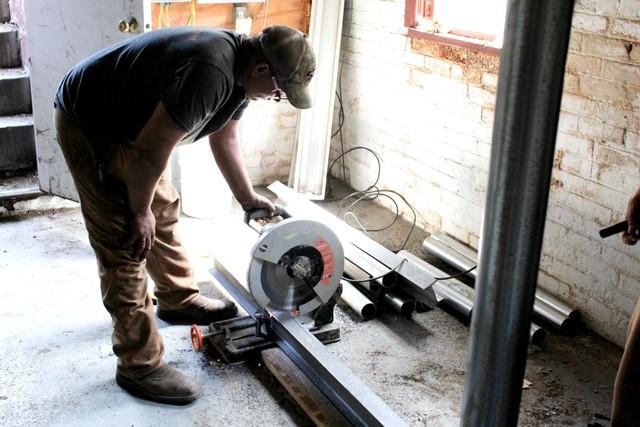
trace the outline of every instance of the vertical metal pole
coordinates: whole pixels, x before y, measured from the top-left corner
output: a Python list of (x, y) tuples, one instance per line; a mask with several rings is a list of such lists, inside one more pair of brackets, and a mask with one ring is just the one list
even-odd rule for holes
[(574, 0), (509, 0), (501, 58), (487, 200), (477, 284), (476, 301), (471, 327), (470, 350), (462, 409), (461, 425), (467, 427), (496, 427), (517, 425), (526, 360), (527, 345), (543, 235), (565, 66)]

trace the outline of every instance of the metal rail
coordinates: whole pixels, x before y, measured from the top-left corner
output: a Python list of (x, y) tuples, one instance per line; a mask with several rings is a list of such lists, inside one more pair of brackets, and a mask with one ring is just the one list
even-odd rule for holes
[[(318, 340), (294, 318), (286, 313), (272, 313), (265, 326), (276, 336), (278, 345), (287, 355), (354, 425), (363, 426), (405, 426), (406, 424), (363, 382), (346, 367)], [(220, 263), (216, 263), (216, 268), (209, 271), (213, 276), (243, 309), (252, 317), (262, 311), (255, 303), (247, 290), (246, 286)]]
[(496, 427), (517, 425), (527, 353), (527, 331), (530, 325), (543, 236), (564, 74), (574, 0), (509, 0), (501, 58), (490, 166), (489, 181), (478, 278), (476, 285), (476, 303), (471, 323), (469, 359), (463, 400), (461, 425), (465, 427)]

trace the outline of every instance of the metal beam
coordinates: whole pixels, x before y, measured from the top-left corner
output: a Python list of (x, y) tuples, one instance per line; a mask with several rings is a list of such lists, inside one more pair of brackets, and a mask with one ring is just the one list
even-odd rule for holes
[(574, 0), (509, 0), (504, 41), (501, 57), (487, 199), (474, 311), (471, 326), (469, 361), (465, 383), (461, 426), (488, 427), (517, 426), (527, 352), (527, 332), (530, 326), (544, 227), (566, 59)]
[[(268, 328), (277, 338), (278, 345), (287, 355), (354, 425), (363, 426), (405, 426), (406, 424), (363, 382), (338, 360), (331, 352), (294, 318), (287, 313), (277, 312), (272, 314), (268, 322)], [(254, 316), (257, 312), (262, 312), (252, 299), (245, 285), (239, 279), (225, 269), (224, 265), (217, 263), (216, 269), (210, 270), (211, 274), (249, 315)]]

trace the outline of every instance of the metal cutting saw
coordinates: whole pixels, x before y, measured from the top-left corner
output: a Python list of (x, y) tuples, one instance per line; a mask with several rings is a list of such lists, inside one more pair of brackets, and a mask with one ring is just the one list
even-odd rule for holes
[[(260, 227), (252, 227), (260, 234), (251, 251), (251, 259), (247, 275), (250, 294), (258, 305), (267, 310), (287, 311), (296, 316), (310, 313), (329, 302), (338, 289), (344, 266), (344, 255), (342, 245), (334, 232), (327, 226), (317, 221), (293, 218), (281, 207), (277, 205), (275, 215), (284, 219), (274, 223), (268, 222)], [(270, 217), (264, 209), (245, 214), (245, 223), (250, 224), (257, 219)]]
[[(244, 221), (247, 226), (235, 233), (240, 247), (247, 247), (249, 240), (255, 240), (250, 249), (248, 263), (237, 263), (233, 272), (228, 261), (244, 254), (216, 254), (216, 270), (224, 270), (226, 276), (234, 276), (237, 280), (233, 289), (245, 298), (250, 298), (253, 305), (262, 311), (245, 317), (212, 323), (204, 334), (194, 325), (191, 331), (193, 347), (197, 350), (202, 349), (205, 339), (213, 343), (218, 352), (229, 362), (241, 359), (244, 354), (275, 345), (263, 324), (276, 313), (287, 313), (295, 318), (321, 341), (327, 343), (339, 340), (340, 336), (339, 327), (333, 324), (334, 307), (341, 293), (341, 282), (344, 266), (344, 254), (342, 245), (336, 233), (323, 223), (314, 220), (293, 218), (282, 206), (276, 206), (273, 216), (265, 209), (255, 210), (245, 213)], [(241, 268), (246, 269), (246, 280), (242, 280), (242, 275)]]

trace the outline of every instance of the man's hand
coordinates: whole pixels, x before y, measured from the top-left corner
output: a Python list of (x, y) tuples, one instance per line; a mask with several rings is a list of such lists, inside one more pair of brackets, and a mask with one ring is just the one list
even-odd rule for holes
[(249, 199), (241, 201), (239, 201), (242, 207), (245, 212), (255, 209), (266, 209), (270, 215), (273, 215), (275, 211), (274, 205), (266, 198), (254, 192), (253, 192)]
[(626, 219), (628, 223), (628, 229), (622, 234), (622, 241), (628, 245), (635, 245), (640, 238), (640, 187), (629, 200), (627, 207)]
[(133, 254), (133, 258), (140, 261), (144, 260), (154, 244), (155, 238), (155, 233), (156, 221), (151, 209), (147, 209), (142, 215), (133, 215), (130, 226), (131, 238), (128, 242), (128, 247), (131, 247)]

